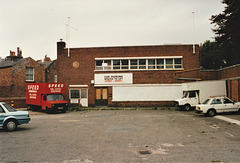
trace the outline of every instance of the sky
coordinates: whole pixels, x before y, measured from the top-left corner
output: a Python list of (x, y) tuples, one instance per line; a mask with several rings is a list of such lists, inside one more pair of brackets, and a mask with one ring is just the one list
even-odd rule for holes
[(57, 58), (57, 42), (61, 39), (67, 41), (67, 45), (71, 48), (92, 47), (132, 46), (174, 44), (198, 44), (203, 43), (207, 40), (213, 40), (214, 34), (211, 29), (215, 26), (209, 21), (212, 15), (217, 15), (223, 11), (225, 6), (221, 2), (221, 0), (0, 0), (0, 56), (2, 59), (10, 55), (10, 50), (17, 51), (18, 46), (22, 51), (23, 58), (30, 57), (36, 60), (44, 59), (45, 54), (53, 60)]

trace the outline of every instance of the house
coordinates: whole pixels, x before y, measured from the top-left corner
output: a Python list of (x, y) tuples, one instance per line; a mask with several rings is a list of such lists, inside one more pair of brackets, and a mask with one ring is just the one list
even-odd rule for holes
[(25, 98), (26, 100), (25, 91), (26, 93), (25, 88), (26, 83), (32, 82), (37, 83), (46, 82), (47, 79), (49, 83), (50, 82), (54, 82), (54, 75), (52, 78), (51, 75), (54, 74), (50, 71), (54, 71), (54, 64), (56, 67), (56, 65), (55, 61), (48, 61), (47, 63), (43, 62), (44, 63), (39, 63), (30, 57), (26, 58), (23, 58), (20, 50), (18, 50), (19, 52), (17, 56), (15, 56), (14, 52), (10, 51), (10, 56), (7, 56), (5, 60), (1, 62), (0, 63), (0, 101), (4, 101), (10, 103), (14, 103), (15, 108), (16, 107), (26, 107)]

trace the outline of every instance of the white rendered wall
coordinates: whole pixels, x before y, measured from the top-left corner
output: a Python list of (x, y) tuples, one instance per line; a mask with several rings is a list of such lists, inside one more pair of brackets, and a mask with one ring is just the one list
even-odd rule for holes
[(119, 86), (113, 86), (113, 101), (173, 101), (177, 99), (182, 97), (182, 85), (180, 84), (164, 84), (160, 85), (139, 85)]

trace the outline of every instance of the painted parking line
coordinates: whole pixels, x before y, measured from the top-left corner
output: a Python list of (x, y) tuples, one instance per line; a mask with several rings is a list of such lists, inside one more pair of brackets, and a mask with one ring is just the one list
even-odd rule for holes
[(222, 116), (218, 115), (213, 117), (215, 118), (226, 121), (232, 123), (239, 125), (240, 125), (240, 121), (233, 119)]

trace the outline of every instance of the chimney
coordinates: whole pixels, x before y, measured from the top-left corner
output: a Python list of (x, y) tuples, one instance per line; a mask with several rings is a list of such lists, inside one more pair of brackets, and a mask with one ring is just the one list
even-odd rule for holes
[(11, 51), (10, 49), (10, 56), (15, 56), (15, 51)]
[(60, 49), (64, 49), (66, 47), (66, 43), (62, 40), (64, 39), (60, 39), (59, 43), (58, 41), (57, 44), (57, 48)]
[(18, 57), (22, 57), (22, 51), (18, 46), (17, 48), (17, 55)]
[(49, 56), (48, 58), (46, 53), (44, 60), (44, 62), (51, 61), (50, 57)]

